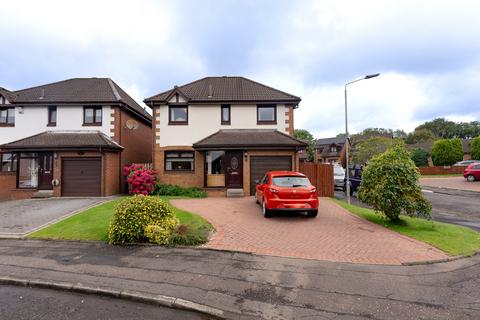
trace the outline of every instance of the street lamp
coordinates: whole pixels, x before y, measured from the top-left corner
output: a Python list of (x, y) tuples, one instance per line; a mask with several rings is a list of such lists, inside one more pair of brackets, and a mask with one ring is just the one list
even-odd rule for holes
[(351, 203), (350, 190), (350, 184), (349, 179), (350, 175), (349, 168), (349, 142), (348, 123), (347, 100), (347, 86), (353, 83), (363, 80), (374, 78), (380, 75), (380, 73), (379, 73), (367, 75), (366, 76), (347, 83), (345, 85), (344, 95), (345, 105), (345, 134), (346, 166), (346, 189), (347, 201), (349, 205)]

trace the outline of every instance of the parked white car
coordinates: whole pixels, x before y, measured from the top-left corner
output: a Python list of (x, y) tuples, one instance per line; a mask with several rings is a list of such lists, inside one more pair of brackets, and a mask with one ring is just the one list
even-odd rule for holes
[(458, 162), (454, 164), (452, 165), (454, 166), (467, 166), (474, 163), (480, 163), (480, 160), (465, 160), (463, 161)]
[(333, 173), (334, 171), (334, 189), (337, 190), (343, 190), (345, 183), (345, 171), (342, 166), (338, 165), (339, 164), (334, 164)]

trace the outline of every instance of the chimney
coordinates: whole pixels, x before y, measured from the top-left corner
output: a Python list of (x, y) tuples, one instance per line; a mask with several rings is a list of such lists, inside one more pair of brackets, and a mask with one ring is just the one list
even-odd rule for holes
[(45, 89), (41, 89), (41, 94), (39, 98), (40, 100), (44, 99), (45, 93)]
[(213, 96), (213, 88), (212, 84), (209, 84), (208, 91), (208, 98), (212, 98)]

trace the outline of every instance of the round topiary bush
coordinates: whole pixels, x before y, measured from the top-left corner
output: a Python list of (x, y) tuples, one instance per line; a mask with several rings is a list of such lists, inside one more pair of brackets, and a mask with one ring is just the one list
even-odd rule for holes
[(414, 163), (410, 158), (410, 154), (401, 146), (396, 146), (383, 153), (372, 158), (362, 175), (362, 179), (358, 194), (359, 199), (363, 202), (373, 207), (376, 212), (381, 212), (390, 220), (398, 223), (400, 214), (405, 214), (411, 216), (417, 216), (429, 219), (431, 216), (431, 204), (423, 197), (419, 183), (419, 179), (420, 175), (417, 168)]
[(178, 221), (170, 205), (159, 198), (155, 197), (139, 195), (135, 195), (120, 202), (116, 209), (114, 216), (109, 229), (109, 243), (114, 244), (131, 243), (144, 241), (148, 239), (146, 232), (147, 225), (157, 226), (171, 233), (178, 223)]

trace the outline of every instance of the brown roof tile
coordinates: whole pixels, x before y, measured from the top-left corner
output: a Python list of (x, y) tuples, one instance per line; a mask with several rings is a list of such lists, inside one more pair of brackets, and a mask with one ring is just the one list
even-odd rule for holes
[(148, 103), (153, 102), (166, 102), (167, 98), (174, 92), (178, 90), (180, 94), (185, 96), (189, 102), (248, 102), (280, 102), (297, 104), (302, 100), (298, 97), (254, 81), (243, 77), (207, 77), (169, 90), (145, 99), (144, 102)]
[(0, 145), (0, 149), (19, 150), (38, 150), (73, 149), (75, 150), (79, 149), (100, 148), (115, 149), (119, 150), (124, 148), (100, 131), (47, 131), (6, 144)]
[(223, 149), (247, 148), (276, 149), (287, 149), (306, 148), (307, 144), (300, 140), (294, 138), (277, 130), (269, 129), (228, 129), (226, 130), (220, 130), (213, 134), (193, 144), (194, 149), (212, 149), (216, 148)]
[(113, 81), (109, 78), (75, 78), (20, 90), (13, 92), (16, 96), (14, 100), (15, 104), (46, 104), (69, 103), (123, 103), (130, 110), (148, 120), (151, 121), (151, 117), (145, 109), (141, 106)]

